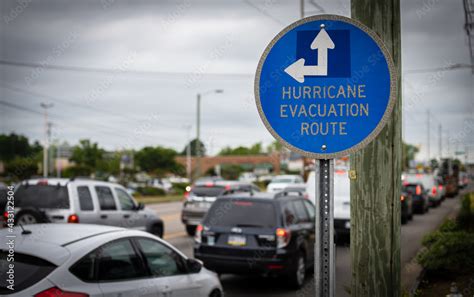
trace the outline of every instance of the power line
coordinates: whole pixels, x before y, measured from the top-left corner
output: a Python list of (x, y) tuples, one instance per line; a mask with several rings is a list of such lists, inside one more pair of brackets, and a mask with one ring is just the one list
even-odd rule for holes
[(244, 78), (253, 77), (255, 74), (239, 73), (212, 73), (190, 72), (180, 72), (158, 71), (132, 70), (114, 69), (108, 68), (86, 67), (76, 66), (54, 65), (25, 62), (14, 61), (0, 60), (0, 65), (4, 65), (17, 67), (32, 68), (44, 69), (60, 71), (78, 72), (87, 73), (112, 74), (140, 75), (151, 76), (174, 76), (193, 75), (197, 73), (200, 75), (215, 76), (223, 76), (240, 77)]

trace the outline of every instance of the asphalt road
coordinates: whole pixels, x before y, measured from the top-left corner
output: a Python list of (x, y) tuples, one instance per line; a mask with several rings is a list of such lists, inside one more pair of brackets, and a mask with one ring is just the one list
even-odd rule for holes
[[(429, 212), (423, 215), (415, 215), (412, 221), (407, 224), (402, 226), (401, 241), (402, 281), (402, 287), (410, 287), (417, 274), (415, 266), (410, 262), (415, 256), (421, 245), (421, 241), (424, 235), (435, 229), (446, 217), (458, 209), (460, 205), (458, 196), (457, 198), (447, 198), (440, 207), (430, 209)], [(308, 276), (304, 287), (300, 290), (296, 292), (286, 288), (284, 282), (271, 278), (228, 275), (223, 275), (221, 279), (226, 295), (231, 297), (244, 296), (290, 296), (295, 297), (314, 296), (314, 285), (312, 281), (313, 274)], [(148, 205), (152, 208), (162, 217), (165, 222), (165, 239), (168, 241), (188, 256), (192, 257), (193, 240), (186, 235), (184, 227), (180, 220), (180, 214), (182, 205), (181, 201), (172, 203)], [(349, 246), (338, 246), (336, 254), (336, 296), (350, 296), (346, 291), (350, 286), (351, 278), (350, 253)]]

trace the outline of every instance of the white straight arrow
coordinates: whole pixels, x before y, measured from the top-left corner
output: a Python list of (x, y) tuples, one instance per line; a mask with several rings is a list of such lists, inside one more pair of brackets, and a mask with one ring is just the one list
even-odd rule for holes
[(313, 50), (317, 49), (318, 53), (318, 65), (311, 65), (305, 66), (305, 59), (301, 58), (286, 68), (285, 72), (295, 79), (295, 80), (303, 84), (305, 76), (327, 76), (328, 60), (328, 49), (334, 49), (335, 46), (332, 40), (324, 28), (322, 25), (320, 31), (311, 44), (310, 48)]

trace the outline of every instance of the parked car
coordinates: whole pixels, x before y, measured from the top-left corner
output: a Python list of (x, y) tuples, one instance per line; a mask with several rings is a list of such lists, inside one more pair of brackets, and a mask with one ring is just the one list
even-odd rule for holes
[(195, 257), (203, 261), (206, 268), (220, 273), (243, 274), (257, 274), (269, 276), (285, 276), (289, 284), (294, 288), (300, 288), (303, 284), (307, 270), (312, 267), (314, 262), (315, 226), (314, 222), (315, 216), (314, 205), (300, 194), (293, 195), (281, 192), (276, 194), (270, 193), (244, 193), (231, 195), (217, 199), (196, 231), (194, 251)]
[(215, 182), (197, 183), (190, 189), (190, 191), (185, 193), (185, 199), (183, 205), (181, 216), (181, 222), (185, 225), (187, 233), (191, 236), (194, 236), (197, 225), (198, 226), (217, 197), (238, 192), (259, 192), (260, 190), (258, 187), (251, 183), (246, 182), (230, 181), (220, 180)]
[[(8, 190), (6, 185), (5, 184), (0, 182), (0, 208), (1, 210), (5, 210), (7, 202), (8, 195), (7, 194)], [(3, 225), (4, 217), (5, 216), (1, 216), (0, 219), (0, 225)]]
[(424, 214), (424, 213), (428, 212), (429, 208), (429, 199), (426, 191), (421, 183), (422, 182), (416, 183), (412, 183), (404, 182), (403, 185), (402, 192), (406, 192), (412, 196), (412, 205), (414, 213)]
[(407, 222), (413, 218), (413, 195), (408, 192), (404, 191), (403, 187), (402, 190), (400, 199), (401, 203), (401, 222), (402, 224), (406, 224)]
[(64, 179), (51, 178), (47, 179), (32, 179), (21, 182), (15, 190), (15, 219), (16, 223), (25, 225), (45, 222), (58, 223), (81, 223), (107, 225), (132, 228), (147, 231), (161, 237), (164, 230), (163, 222), (154, 211), (146, 207), (141, 203), (137, 203), (124, 187), (118, 184), (87, 179)]
[(254, 173), (250, 172), (243, 172), (239, 177), (239, 181), (248, 182), (257, 182), (257, 177)]
[(348, 176), (348, 171), (344, 169), (339, 169), (334, 171), (334, 228), (336, 236), (340, 239), (345, 237), (346, 239), (350, 234), (350, 180)]
[(7, 261), (9, 235), (15, 236), (14, 273), (14, 291), (8, 289), (8, 278), (3, 276), (0, 282), (0, 294), (8, 294), (13, 297), (33, 296), (38, 297), (61, 296), (84, 297), (129, 296), (166, 296), (183, 297), (187, 296), (218, 297), (222, 296), (222, 288), (217, 276), (203, 267), (201, 262), (187, 257), (168, 243), (148, 233), (136, 230), (107, 226), (80, 224), (37, 224), (14, 228), (13, 234), (6, 229), (0, 231), (1, 252), (0, 266), (5, 267), (12, 262)]
[(469, 183), (469, 176), (466, 172), (462, 171), (463, 172), (459, 172), (459, 188), (465, 188)]
[(426, 191), (429, 199), (430, 206), (436, 207), (440, 205), (443, 199), (442, 192), (438, 190), (438, 183), (439, 183), (438, 179), (435, 175), (426, 173), (413, 173), (405, 174), (403, 181), (409, 183), (421, 183)]
[(285, 189), (286, 187), (291, 186), (297, 184), (303, 184), (304, 182), (301, 176), (297, 175), (279, 175), (274, 177), (268, 185), (267, 188), (267, 192), (272, 193), (280, 192), (281, 191)]

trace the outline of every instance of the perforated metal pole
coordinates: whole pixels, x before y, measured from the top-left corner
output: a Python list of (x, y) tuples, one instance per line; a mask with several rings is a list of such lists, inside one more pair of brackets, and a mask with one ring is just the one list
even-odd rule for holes
[(316, 226), (315, 231), (315, 236), (316, 240), (315, 247), (315, 281), (316, 297), (334, 297), (335, 283), (335, 252), (333, 219), (334, 215), (334, 175), (334, 159), (329, 160), (319, 160), (319, 165), (316, 171), (316, 193), (315, 198), (316, 213), (315, 222)]

